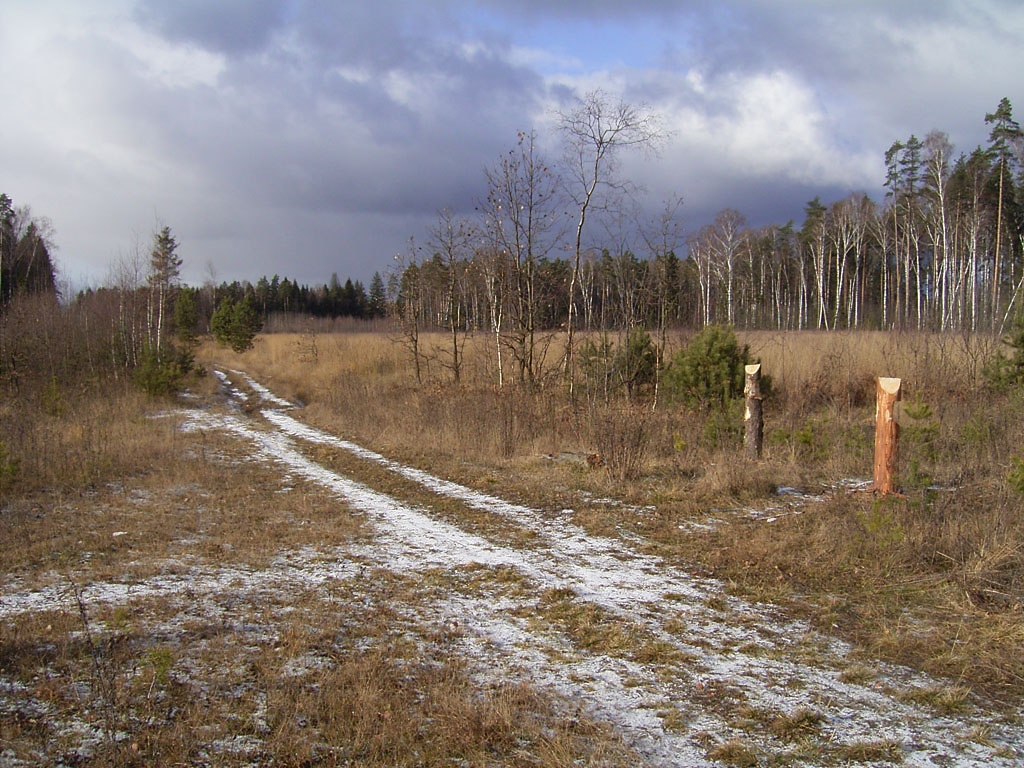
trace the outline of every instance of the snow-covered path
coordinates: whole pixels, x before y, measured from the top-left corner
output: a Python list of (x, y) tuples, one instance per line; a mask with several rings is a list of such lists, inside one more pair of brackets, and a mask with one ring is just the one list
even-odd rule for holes
[[(906, 766), (1009, 766), (1017, 764), (1010, 749), (1024, 742), (1020, 713), (987, 712), (978, 701), (955, 713), (942, 714), (910, 702), (908, 692), (938, 688), (941, 683), (907, 669), (873, 662), (869, 679), (843, 674), (855, 665), (849, 647), (801, 622), (783, 618), (773, 608), (728, 597), (721, 583), (682, 572), (618, 539), (590, 536), (571, 521), (572, 510), (549, 513), (516, 504), (432, 475), (305, 424), (288, 414), (288, 404), (241, 371), (217, 372), (226, 390), (240, 400), (245, 385), (262, 404), (261, 420), (236, 412), (186, 411), (185, 430), (221, 431), (249, 444), (254, 458), (325, 488), (373, 523), (374, 541), (337, 552), (332, 565), (298, 551), (283, 557), (265, 572), (245, 573), (245, 580), (254, 585), (287, 582), (314, 584), (319, 577), (350, 578), (366, 563), (414, 577), (432, 570), (451, 571), (473, 567), (514, 569), (526, 588), (477, 593), (454, 591), (426, 605), (407, 606), (419, 620), (459, 625), (461, 653), (476, 663), (479, 675), (520, 679), (547, 690), (609, 722), (652, 765), (717, 765), (709, 746), (735, 741), (759, 755), (788, 754), (797, 765), (832, 765), (860, 752), (877, 765), (899, 759)], [(394, 473), (437, 496), (498, 517), (530, 532), (540, 544), (527, 550), (497, 543), (435, 515), (428, 505), (414, 505), (340, 474), (309, 457), (314, 445), (327, 445)], [(580, 611), (624, 641), (584, 643), (558, 617)], [(26, 610), (56, 596), (29, 593), (0, 596), (0, 615)], [(798, 753), (779, 722), (811, 713)], [(114, 585), (93, 584), (82, 590), (86, 600), (124, 600)], [(240, 576), (235, 572), (211, 576), (200, 589), (215, 590)], [(970, 738), (979, 723), (985, 723), (985, 739)], [(172, 590), (174, 585), (153, 583), (152, 591)]]

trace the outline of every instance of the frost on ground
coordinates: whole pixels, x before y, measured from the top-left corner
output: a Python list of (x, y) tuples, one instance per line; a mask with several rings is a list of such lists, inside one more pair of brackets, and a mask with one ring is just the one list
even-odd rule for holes
[[(590, 536), (571, 521), (571, 509), (552, 512), (530, 508), (439, 478), (307, 425), (283, 411), (292, 406), (242, 372), (216, 372), (231, 399), (263, 402), (260, 418), (235, 411), (187, 410), (184, 430), (225, 433), (247, 445), (252, 460), (277, 467), (284, 475), (323, 487), (372, 524), (373, 540), (330, 549), (312, 548), (282, 553), (264, 569), (215, 566), (197, 560), (183, 573), (129, 585), (101, 582), (31, 592), (6, 591), (0, 599), (0, 618), (63, 606), (113, 604), (164, 598), (174, 603), (173, 621), (181, 622), (180, 612), (222, 614), (239, 624), (242, 615), (224, 608), (228, 595), (239, 595), (244, 607), (266, 602), (285, 612), (293, 594), (362, 599), (368, 573), (412, 585), (419, 599), (395, 599), (392, 608), (405, 626), (457, 628), (449, 640), (481, 686), (517, 680), (553, 695), (568, 715), (578, 711), (611, 725), (648, 765), (786, 764), (831, 765), (849, 762), (919, 766), (1016, 766), (1015, 747), (1024, 742), (1021, 713), (990, 710), (983, 701), (959, 701), (943, 709), (931, 702), (950, 686), (903, 667), (866, 662), (845, 645), (771, 609), (725, 595), (721, 582), (685, 573), (619, 539)], [(328, 446), (392, 473), (440, 498), (502, 519), (532, 534), (533, 546), (518, 549), (469, 530), (435, 512), (428, 503), (407, 501), (334, 471), (315, 459), (315, 446)], [(287, 660), (289, 674), (299, 674), (326, 661), (308, 657)], [(0, 687), (0, 713), (7, 710), (14, 689)], [(274, 621), (263, 621), (249, 633), (275, 633)], [(239, 390), (230, 377), (242, 380), (252, 394)], [(186, 609), (180, 597), (186, 589), (193, 598)]]

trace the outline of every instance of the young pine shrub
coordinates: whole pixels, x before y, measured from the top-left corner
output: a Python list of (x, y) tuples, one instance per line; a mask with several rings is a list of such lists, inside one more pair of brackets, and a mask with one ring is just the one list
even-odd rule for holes
[(1006, 390), (1018, 387), (1024, 387), (1024, 310), (1018, 312), (1009, 334), (1003, 341), (1012, 351), (1007, 355), (997, 351), (988, 361), (984, 368), (984, 375), (989, 385), (995, 389)]
[(184, 346), (178, 347), (169, 344), (159, 351), (153, 346), (146, 347), (140, 356), (138, 364), (132, 373), (133, 382), (149, 395), (156, 397), (172, 395), (180, 389), (186, 375), (194, 368), (194, 358), (190, 349)]
[(902, 445), (901, 449), (905, 456), (905, 468), (903, 474), (903, 483), (914, 490), (923, 490), (932, 484), (930, 469), (936, 462), (938, 455), (939, 423), (935, 418), (931, 407), (921, 399), (920, 393), (916, 393), (914, 399), (904, 404), (902, 425)]
[(614, 368), (618, 379), (625, 388), (628, 397), (631, 401), (641, 394), (650, 390), (655, 382), (657, 370), (658, 351), (648, 332), (636, 326), (628, 332), (625, 342), (616, 352), (614, 360)]
[(1018, 494), (1024, 496), (1024, 455), (1019, 456), (1015, 456), (1011, 458), (1011, 468), (1007, 476), (1007, 481), (1010, 488)]
[(262, 327), (262, 322), (257, 313), (252, 297), (248, 295), (236, 302), (229, 296), (222, 299), (211, 317), (210, 326), (215, 339), (223, 346), (228, 346), (237, 354), (253, 348), (255, 336)]
[(578, 354), (580, 362), (579, 369), (583, 376), (582, 390), (590, 402), (602, 401), (609, 402), (616, 386), (614, 371), (615, 355), (614, 345), (607, 333), (602, 333), (597, 339), (586, 338), (580, 343)]
[[(668, 400), (703, 410), (725, 409), (731, 401), (737, 400), (743, 396), (745, 366), (753, 362), (748, 346), (740, 346), (732, 329), (726, 326), (715, 325), (707, 327), (695, 336), (688, 346), (676, 354), (664, 375), (664, 390)], [(771, 378), (762, 374), (761, 381), (762, 394), (767, 395), (771, 389)]]

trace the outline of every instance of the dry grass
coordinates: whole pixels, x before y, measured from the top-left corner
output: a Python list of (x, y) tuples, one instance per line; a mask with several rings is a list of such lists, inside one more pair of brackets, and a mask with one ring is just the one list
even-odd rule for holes
[[(986, 340), (861, 334), (746, 334), (777, 386), (769, 404), (765, 460), (755, 465), (740, 460), (733, 417), (632, 404), (574, 406), (557, 385), (541, 389), (497, 388), (486, 338), (469, 340), (463, 383), (454, 388), (441, 361), (442, 337), (427, 337), (426, 382), (417, 386), (402, 348), (386, 335), (296, 333), (261, 336), (255, 351), (241, 356), (207, 345), (199, 359), (247, 370), (281, 395), (303, 403), (302, 419), (449, 478), (548, 510), (575, 509), (574, 520), (593, 533), (630, 536), (671, 563), (719, 575), (738, 593), (778, 602), (884, 658), (904, 661), (950, 679), (937, 689), (905, 695), (937, 711), (956, 711), (974, 690), (1012, 701), (1024, 694), (1024, 529), (1019, 500), (1004, 482), (1008, 463), (1024, 443), (1021, 396), (984, 394), (976, 386)], [(632, 764), (616, 737), (583, 718), (564, 719), (556, 703), (525, 687), (481, 683), (456, 653), (452, 629), (418, 621), (395, 608), (427, 604), (441, 590), (527, 590), (499, 570), (424, 575), (418, 584), (368, 567), (368, 577), (286, 596), (249, 592), (143, 597), (118, 607), (30, 612), (0, 624), (0, 672), (26, 701), (97, 729), (88, 755), (73, 754), (75, 737), (27, 705), (4, 712), (0, 738), (25, 763), (151, 764), (157, 755), (166, 762), (219, 764), (510, 765)], [(25, 587), (104, 580), (134, 583), (156, 574), (182, 576), (218, 568), (255, 569), (286, 553), (310, 548), (325, 555), (367, 534), (361, 521), (323, 491), (273, 478), (226, 439), (178, 432), (176, 418), (148, 419), (154, 407), (121, 385), (23, 389), (0, 404), (0, 434), (11, 470), (0, 483), (0, 574)], [(867, 474), (870, 465), (871, 377), (896, 373), (931, 407), (933, 415), (905, 422), (904, 466), (916, 462), (905, 497), (879, 503), (866, 495), (831, 494), (771, 523), (732, 513), (737, 506), (778, 504), (773, 487), (786, 484), (820, 492), (825, 482)], [(539, 596), (537, 615), (585, 649), (683, 670), (691, 661), (637, 627), (554, 590)], [(757, 724), (783, 742), (799, 742), (817, 727), (813, 710), (767, 715)], [(422, 491), (322, 450), (316, 459), (366, 478), (414, 504)], [(515, 528), (433, 501), (439, 513), (508, 543), (528, 544)], [(833, 757), (843, 761), (899, 761), (902, 747), (888, 741), (836, 746)], [(764, 757), (740, 740), (708, 746), (721, 763), (754, 764)], [(217, 389), (209, 376), (190, 383), (201, 398)], [(842, 673), (849, 681), (870, 680), (871, 669), (851, 667)]]
[[(549, 700), (521, 684), (480, 684), (450, 650), (452, 635), (408, 622), (354, 583), (325, 601), (313, 595), (290, 597), (286, 611), (253, 602), (245, 594), (223, 595), (200, 611), (178, 601), (135, 602), (127, 612), (120, 609), (79, 616), (71, 612), (26, 615), (6, 625), (0, 651), (0, 666), (6, 679), (26, 688), (31, 705), (60, 715), (43, 717), (24, 706), (20, 717), (1, 718), (7, 755), (37, 763), (86, 761), (90, 764), (118, 766), (205, 762), (220, 765), (289, 765), (442, 766), (459, 760), (473, 765), (570, 766), (581, 760), (597, 765), (629, 765), (632, 760), (608, 731), (584, 719), (560, 717)], [(54, 726), (54, 720), (76, 719), (96, 726), (93, 740)], [(156, 636), (146, 629), (158, 621), (174, 621), (180, 629), (169, 636)], [(409, 585), (390, 583), (391, 590), (408, 590)]]
[[(208, 346), (200, 356), (250, 371), (280, 394), (307, 403), (302, 419), (447, 477), (543, 507), (573, 507), (576, 521), (594, 533), (614, 536), (624, 528), (644, 536), (648, 550), (682, 563), (700, 563), (748, 596), (782, 602), (883, 657), (909, 662), (1002, 698), (1024, 694), (1024, 669), (1015, 650), (1024, 634), (1024, 522), (1019, 515), (1020, 499), (1006, 484), (1006, 472), (1024, 441), (1021, 394), (994, 394), (981, 389), (982, 366), (998, 345), (988, 336), (856, 332), (740, 333), (773, 379), (775, 393), (766, 405), (765, 460), (753, 465), (739, 458), (739, 417), (617, 403), (572, 405), (557, 382), (541, 390), (498, 386), (488, 336), (468, 339), (462, 384), (453, 388), (443, 362), (444, 335), (425, 335), (425, 383), (417, 386), (404, 348), (387, 334), (277, 334), (262, 337), (256, 351), (243, 358)], [(773, 489), (783, 484), (820, 492), (824, 484), (869, 475), (873, 448), (874, 377), (895, 374), (904, 380), (902, 467), (906, 497), (879, 505), (868, 496), (828, 492), (830, 501), (811, 504), (770, 524), (739, 519), (706, 530), (688, 526), (724, 509), (778, 505)], [(604, 496), (655, 509), (642, 513), (589, 501)], [(688, 333), (671, 337), (669, 353), (686, 343)]]
[(740, 739), (733, 739), (717, 744), (708, 751), (707, 758), (738, 768), (753, 768), (759, 764), (757, 753), (753, 749)]
[[(485, 681), (456, 651), (457, 631), (416, 617), (428, 612), (436, 595), (428, 579), (411, 581), (366, 565), (366, 577), (283, 591), (248, 577), (295, 553), (332, 564), (350, 543), (366, 540), (366, 524), (329, 493), (253, 462), (239, 443), (212, 433), (180, 433), (178, 416), (153, 414), (176, 404), (150, 401), (110, 381), (101, 388), (26, 390), (3, 401), (0, 434), (13, 472), (0, 489), (0, 574), (10, 591), (50, 588), (68, 600), (0, 619), (0, 744), (13, 764), (86, 764), (100, 766), (139, 766), (152, 764), (446, 766), (454, 763), (515, 766), (633, 765), (636, 759), (610, 730), (581, 715), (565, 718), (561, 703), (522, 684)], [(130, 588), (126, 602), (75, 604), (73, 596), (88, 585), (105, 583)], [(521, 588), (504, 569), (465, 575), (465, 589)], [(202, 399), (217, 391), (215, 379), (192, 379), (189, 387)], [(144, 591), (145, 584), (171, 579), (181, 586), (156, 595)], [(227, 583), (211, 587), (211, 575), (238, 574)]]

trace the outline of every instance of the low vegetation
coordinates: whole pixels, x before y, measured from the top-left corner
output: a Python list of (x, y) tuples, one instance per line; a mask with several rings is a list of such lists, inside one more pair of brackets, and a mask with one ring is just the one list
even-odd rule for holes
[[(742, 333), (738, 342), (715, 330), (731, 360), (719, 380), (700, 391), (729, 393), (675, 405), (670, 367), (655, 401), (654, 383), (630, 396), (625, 385), (612, 386), (612, 396), (588, 395), (588, 364), (579, 366), (582, 397), (574, 404), (560, 387), (496, 386), (485, 338), (467, 341), (463, 374), (455, 387), (444, 362), (447, 338), (425, 333), (420, 339), (421, 384), (417, 384), (406, 348), (379, 334), (278, 334), (262, 337), (243, 360), (206, 346), (199, 356), (243, 367), (305, 406), (303, 419), (413, 464), (544, 506), (572, 505), (578, 521), (596, 534), (612, 534), (625, 526), (642, 532), (651, 551), (710, 571), (728, 580), (736, 594), (779, 603), (854, 641), (868, 653), (908, 663), (1001, 699), (1016, 700), (1024, 691), (1024, 667), (1014, 649), (1024, 630), (1024, 522), (1017, 480), (1024, 441), (1024, 390), (991, 384), (986, 372), (998, 356), (1012, 356), (985, 335), (905, 333)], [(882, 500), (860, 490), (872, 469), (875, 376), (900, 375), (906, 395), (902, 405), (901, 496)], [(740, 400), (733, 370), (751, 357), (759, 359), (773, 382), (766, 406), (765, 459), (753, 465), (742, 458)], [(670, 336), (668, 357), (679, 362), (708, 341), (705, 337)], [(615, 338), (587, 337), (579, 346), (581, 357), (604, 345), (612, 372), (620, 359)], [(624, 508), (585, 501), (606, 496), (652, 510), (636, 520)], [(794, 487), (810, 496), (798, 507), (788, 507), (778, 488)], [(745, 514), (745, 509), (781, 508), (771, 523)], [(726, 522), (702, 527), (709, 516)]]
[[(302, 420), (444, 477), (546, 510), (572, 510), (573, 521), (595, 535), (620, 536), (686, 570), (714, 574), (736, 595), (773, 604), (857, 645), (862, 662), (841, 672), (847, 681), (871, 681), (873, 659), (901, 661), (936, 675), (937, 687), (893, 694), (939, 714), (958, 712), (973, 695), (1016, 707), (1024, 693), (1024, 520), (1020, 514), (1024, 390), (992, 370), (1005, 370), (1019, 350), (985, 336), (869, 333), (668, 333), (663, 348), (641, 333), (580, 337), (576, 392), (571, 397), (555, 367), (560, 340), (551, 338), (548, 364), (531, 384), (498, 383), (489, 338), (466, 338), (458, 384), (452, 381), (446, 334), (423, 333), (418, 340), (419, 377), (399, 336), (385, 333), (320, 333), (310, 325), (297, 332), (254, 336), (252, 349), (235, 352), (207, 338), (172, 340), (190, 358), (174, 382), (198, 399), (215, 397), (212, 364), (244, 369), (302, 407)], [(67, 720), (88, 722), (95, 732), (85, 753), (66, 732), (54, 741), (29, 710), (5, 716), (0, 737), (24, 760), (141, 766), (158, 754), (180, 762), (389, 765), (634, 763), (616, 735), (580, 714), (566, 721), (557, 701), (523, 684), (482, 684), (458, 652), (458, 629), (418, 622), (391, 604), (430, 600), (400, 576), (370, 569), (365, 589), (318, 602), (307, 595), (290, 604), (154, 596), (132, 606), (27, 612), (0, 622), (0, 672)], [(173, 402), (139, 383), (146, 360), (129, 370), (113, 352), (108, 325), (82, 322), (87, 304), (65, 306), (28, 297), (4, 308), (0, 435), (0, 570), (9, 583), (75, 592), (81, 580), (187, 576), (197, 563), (238, 575), (266, 565), (285, 552), (358, 541), (367, 534), (359, 517), (340, 514), (325, 492), (301, 483), (270, 482), (237, 446), (214, 435), (181, 435), (175, 417), (152, 418)], [(666, 640), (557, 590), (538, 593), (535, 617), (588, 651), (632, 661), (689, 664)], [(882, 500), (857, 489), (871, 468), (874, 380), (881, 372), (905, 379), (900, 496)], [(756, 464), (742, 458), (736, 371), (756, 358), (770, 377), (764, 459)], [(820, 713), (809, 709), (760, 714), (751, 721), (797, 759), (819, 728)], [(760, 743), (709, 737), (705, 754), (727, 765), (755, 765), (768, 759)], [(851, 762), (898, 761), (898, 742), (858, 741), (815, 755)], [(481, 515), (464, 523), (514, 546), (530, 542)], [(697, 385), (702, 349), (717, 361)], [(668, 707), (662, 719), (669, 729), (681, 716)], [(323, 462), (346, 462), (324, 448)]]

